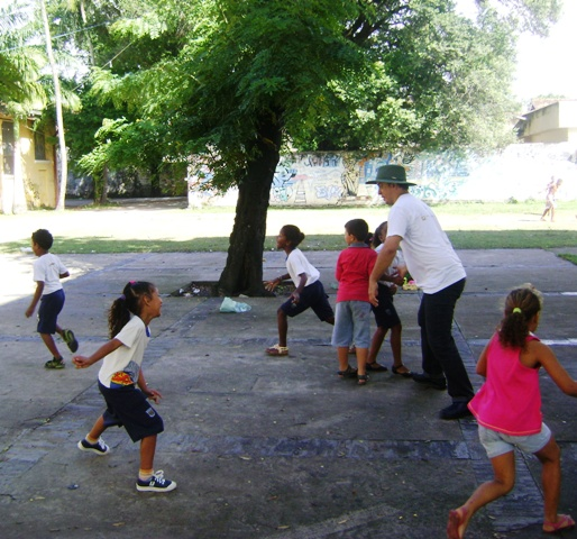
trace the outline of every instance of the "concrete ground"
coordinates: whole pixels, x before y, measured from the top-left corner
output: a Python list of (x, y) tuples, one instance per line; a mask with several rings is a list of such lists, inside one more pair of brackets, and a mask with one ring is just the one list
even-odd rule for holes
[[(177, 490), (166, 495), (137, 493), (135, 486), (139, 452), (122, 429), (109, 430), (104, 437), (113, 450), (104, 458), (78, 451), (76, 445), (104, 408), (96, 384), (97, 366), (83, 370), (71, 368), (69, 351), (59, 342), (68, 366), (62, 371), (46, 371), (42, 365), (49, 357), (35, 330), (35, 321), (23, 317), (33, 290), (30, 255), (3, 255), (0, 264), (3, 278), (0, 284), (0, 407), (0, 538), (61, 538), (328, 539), (346, 538), (429, 539), (444, 537), (448, 510), (462, 503), (477, 485), (491, 477), (491, 467), (476, 437), (476, 423), (470, 419), (448, 422), (437, 419), (438, 410), (450, 403), (447, 393), (423, 388), (390, 372), (374, 374), (365, 388), (337, 377), (336, 352), (329, 346), (331, 329), (308, 312), (289, 322), (289, 357), (268, 358), (263, 348), (276, 342), (276, 311), (283, 298), (245, 298), (252, 308), (248, 313), (220, 314), (220, 298), (174, 297), (167, 294), (191, 282), (217, 279), (225, 262), (225, 253), (187, 254), (62, 255), (73, 276), (64, 282), (67, 300), (59, 321), (76, 332), (82, 353), (89, 354), (106, 340), (106, 309), (130, 279), (151, 279), (165, 295), (162, 317), (150, 324), (154, 336), (145, 355), (144, 368), (149, 384), (165, 396), (158, 408), (167, 430), (159, 436), (155, 465), (179, 483)], [(482, 380), (474, 374), (475, 360), (500, 319), (502, 299), (511, 287), (530, 280), (545, 294), (545, 305), (538, 334), (550, 345), (572, 376), (577, 379), (576, 348), (577, 267), (544, 250), (459, 251), (468, 273), (467, 288), (457, 307), (454, 334), (476, 388)], [(467, 538), (541, 538), (542, 498), (539, 479), (540, 467), (533, 457), (517, 456), (518, 483), (513, 493), (474, 516)], [(543, 414), (563, 449), (563, 483), (560, 511), (577, 515), (577, 419), (574, 400), (564, 395), (542, 374)], [(404, 362), (415, 371), (420, 371), (419, 333), (416, 321), (419, 293), (400, 292), (395, 301), (403, 322)], [(333, 305), (336, 286), (333, 275), (337, 252), (313, 252), (306, 254), (319, 269)], [(284, 266), (282, 253), (267, 253), (264, 277), (277, 276)], [(386, 342), (380, 360), (390, 368), (390, 350)], [(564, 533), (564, 537), (577, 537), (577, 530)]]

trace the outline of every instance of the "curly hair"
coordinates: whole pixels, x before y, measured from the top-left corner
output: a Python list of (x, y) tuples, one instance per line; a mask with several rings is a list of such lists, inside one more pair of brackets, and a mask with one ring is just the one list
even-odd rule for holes
[(151, 297), (156, 287), (152, 283), (144, 281), (131, 281), (124, 287), (122, 295), (113, 302), (108, 313), (108, 318), (109, 334), (111, 339), (115, 337), (129, 321), (131, 314), (139, 316), (142, 308), (141, 302), (143, 297)]
[(529, 333), (528, 325), (535, 315), (541, 311), (542, 307), (542, 295), (532, 284), (526, 284), (511, 291), (508, 295), (505, 301), (504, 316), (501, 321), (499, 333), (499, 341), (505, 347), (525, 349), (526, 339)]

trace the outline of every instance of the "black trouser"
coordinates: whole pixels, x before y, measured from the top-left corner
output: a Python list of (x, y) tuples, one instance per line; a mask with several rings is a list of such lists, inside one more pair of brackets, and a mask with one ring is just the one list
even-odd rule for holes
[(473, 397), (474, 391), (452, 335), (452, 323), (456, 303), (464, 289), (466, 279), (462, 279), (440, 291), (432, 294), (423, 294), (418, 314), (418, 321), (421, 331), (422, 366), (425, 373), (434, 378), (446, 375), (449, 395), (456, 401), (468, 401)]

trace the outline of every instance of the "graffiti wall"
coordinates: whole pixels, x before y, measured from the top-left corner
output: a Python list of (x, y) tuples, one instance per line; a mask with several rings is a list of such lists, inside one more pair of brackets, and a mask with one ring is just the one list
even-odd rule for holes
[[(270, 203), (274, 206), (320, 206), (345, 204), (368, 205), (379, 201), (377, 186), (365, 184), (374, 177), (379, 166), (390, 164), (402, 164), (407, 170), (408, 178), (418, 185), (410, 190), (416, 196), (431, 201), (462, 200), (496, 201), (538, 199), (544, 198), (544, 190), (552, 176), (564, 179), (563, 188), (558, 195), (559, 199), (577, 200), (577, 148), (569, 143), (553, 144), (516, 144), (489, 155), (480, 155), (469, 152), (413, 153), (406, 151), (385, 152), (366, 155), (341, 152), (296, 154), (283, 157), (277, 167), (270, 193)], [(232, 190), (222, 197), (208, 191), (198, 191), (196, 182), (190, 182), (189, 199), (191, 207), (207, 204), (231, 206), (236, 203), (236, 191)]]

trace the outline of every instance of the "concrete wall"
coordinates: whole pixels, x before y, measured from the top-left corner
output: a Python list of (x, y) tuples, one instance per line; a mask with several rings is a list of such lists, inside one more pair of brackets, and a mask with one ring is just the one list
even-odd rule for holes
[[(349, 153), (311, 153), (284, 157), (277, 168), (271, 191), (270, 203), (275, 206), (314, 206), (348, 204), (369, 205), (379, 200), (376, 186), (366, 185), (366, 181), (374, 177), (376, 168), (385, 164), (401, 164), (406, 167), (410, 179), (419, 185), (410, 189), (413, 194), (427, 200), (462, 200), (497, 201), (539, 199), (544, 198), (544, 189), (552, 176), (564, 179), (563, 187), (558, 194), (558, 199), (577, 200), (577, 144), (563, 143), (559, 144), (514, 144), (501, 151), (482, 156), (472, 153), (458, 154), (454, 152), (415, 154), (401, 151), (362, 156)], [(238, 191), (231, 189), (223, 197), (210, 191), (200, 191), (192, 176), (189, 186), (189, 206), (194, 207), (206, 205), (235, 206)]]

